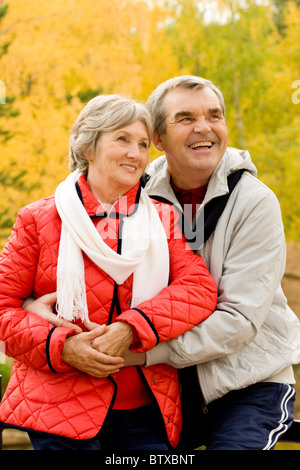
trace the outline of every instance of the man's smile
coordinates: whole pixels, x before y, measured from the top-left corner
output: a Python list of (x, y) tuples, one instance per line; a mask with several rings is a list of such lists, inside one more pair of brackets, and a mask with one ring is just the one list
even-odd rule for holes
[(203, 147), (208, 148), (212, 148), (212, 147), (214, 144), (214, 142), (210, 141), (198, 141), (200, 142), (196, 142), (188, 146), (192, 149), (203, 148)]

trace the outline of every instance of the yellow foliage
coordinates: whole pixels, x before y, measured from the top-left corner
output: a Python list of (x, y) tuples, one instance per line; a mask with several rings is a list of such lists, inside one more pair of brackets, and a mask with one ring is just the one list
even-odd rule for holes
[[(25, 178), (28, 186), (39, 185), (28, 191), (20, 191), (19, 187), (7, 187), (0, 193), (0, 211), (7, 208), (12, 219), (21, 206), (35, 199), (49, 195), (68, 172), (68, 150), (70, 130), (86, 100), (77, 98), (87, 91), (98, 93), (119, 93), (138, 98), (145, 99), (156, 83), (155, 78), (163, 80), (174, 73), (176, 64), (172, 67), (172, 59), (165, 67), (165, 53), (171, 52), (156, 35), (155, 24), (160, 14), (158, 7), (150, 10), (146, 2), (138, 1), (96, 0), (38, 0), (15, 0), (9, 2), (9, 9), (0, 26), (0, 31), (5, 31), (5, 37), (12, 41), (8, 53), (0, 59), (1, 79), (5, 82), (7, 95), (16, 96), (16, 105), (20, 113), (18, 117), (7, 119), (4, 126), (13, 132), (13, 138), (3, 145), (1, 167), (13, 172), (13, 168), (26, 170)], [(159, 65), (160, 73), (153, 66), (153, 60)]]
[[(271, 183), (280, 197), (285, 211), (289, 212), (286, 218), (290, 236), (297, 237), (300, 233), (300, 225), (295, 208), (289, 206), (288, 197), (294, 189), (294, 202), (299, 199), (298, 186), (293, 177), (299, 165), (295, 128), (299, 125), (299, 108), (291, 102), (292, 82), (300, 78), (299, 57), (300, 11), (295, 2), (289, 1), (284, 14), (285, 27), (284, 36), (278, 32), (272, 8), (249, 1), (243, 3), (248, 6), (244, 9), (237, 0), (220, 0), (219, 5), (226, 13), (221, 24), (213, 20), (208, 24), (203, 21), (208, 2), (192, 0), (174, 0), (172, 2), (133, 0), (40, 0), (7, 0), (10, 9), (0, 22), (0, 37), (2, 41), (11, 41), (7, 54), (0, 56), (0, 80), (5, 82), (7, 96), (15, 96), (14, 107), (19, 110), (19, 116), (8, 118), (0, 117), (0, 126), (10, 131), (13, 137), (1, 146), (1, 173), (15, 176), (16, 184), (2, 184), (0, 196), (0, 218), (2, 213), (13, 220), (18, 209), (33, 200), (53, 193), (57, 185), (68, 173), (68, 150), (70, 130), (86, 100), (98, 93), (120, 93), (144, 100), (159, 83), (173, 76), (184, 73), (198, 74), (214, 81), (222, 90), (226, 99), (228, 123), (232, 145), (246, 144), (259, 168), (260, 176)], [(278, 166), (270, 171), (267, 166), (274, 156)], [(0, 233), (3, 241), (10, 230), (6, 227)], [(282, 165), (285, 169), (285, 180), (279, 176)], [(159, 153), (152, 147), (151, 160)], [(24, 176), (17, 177), (24, 170)]]

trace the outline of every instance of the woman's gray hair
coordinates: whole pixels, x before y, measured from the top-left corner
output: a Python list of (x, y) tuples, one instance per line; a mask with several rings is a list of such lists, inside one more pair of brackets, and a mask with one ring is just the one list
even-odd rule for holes
[(154, 130), (158, 132), (161, 135), (165, 134), (166, 130), (166, 122), (167, 110), (164, 104), (164, 98), (168, 91), (178, 87), (192, 89), (200, 89), (206, 87), (211, 88), (218, 97), (223, 114), (225, 117), (225, 104), (223, 96), (221, 92), (211, 81), (197, 76), (189, 75), (183, 75), (181, 76), (175, 77), (164, 82), (157, 87), (148, 98), (146, 105), (152, 116), (154, 125)]
[(145, 105), (138, 101), (115, 94), (113, 95), (100, 95), (90, 100), (80, 113), (71, 131), (69, 153), (69, 164), (71, 171), (78, 169), (83, 173), (86, 173), (88, 169), (88, 163), (86, 156), (89, 152), (93, 152), (99, 139), (104, 132), (117, 130), (133, 123), (139, 120), (145, 124), (149, 138), (149, 142), (151, 142), (153, 129), (152, 120), (151, 116)]

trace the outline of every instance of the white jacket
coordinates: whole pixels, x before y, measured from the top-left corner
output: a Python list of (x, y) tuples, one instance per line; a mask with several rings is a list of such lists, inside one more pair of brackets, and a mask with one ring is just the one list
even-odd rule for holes
[[(210, 179), (204, 201), (199, 209), (213, 198), (228, 193), (227, 176), (232, 172), (242, 168), (246, 170), (231, 195), (214, 231), (206, 243), (199, 250), (218, 286), (218, 305), (213, 315), (204, 322), (178, 338), (166, 343), (162, 343), (147, 353), (147, 365), (164, 362), (179, 368), (197, 364), (198, 376), (205, 402), (208, 403), (232, 390), (242, 388), (261, 381), (287, 382), (294, 383), (292, 364), (298, 364), (300, 360), (300, 324), (296, 316), (288, 306), (281, 287), (281, 280), (285, 270), (286, 245), (279, 203), (274, 193), (256, 178), (257, 172), (248, 152), (228, 148), (220, 163)], [(145, 188), (150, 196), (159, 196), (180, 207), (170, 185), (170, 176), (164, 156), (154, 161), (149, 168), (148, 173), (151, 177)]]

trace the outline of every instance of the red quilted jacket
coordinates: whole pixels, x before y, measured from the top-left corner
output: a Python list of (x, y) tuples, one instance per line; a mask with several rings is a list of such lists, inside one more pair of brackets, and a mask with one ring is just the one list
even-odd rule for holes
[[(31, 204), (20, 210), (11, 235), (0, 257), (0, 339), (6, 344), (6, 354), (14, 359), (11, 377), (0, 407), (0, 420), (7, 425), (46, 432), (77, 439), (90, 439), (98, 434), (106, 417), (113, 405), (117, 391), (116, 376), (100, 379), (80, 372), (62, 361), (61, 353), (66, 337), (75, 334), (73, 329), (54, 327), (42, 318), (21, 308), (24, 300), (31, 295), (40, 296), (56, 290), (56, 273), (61, 224), (52, 196)], [(163, 221), (171, 220), (171, 229), (166, 227), (170, 256), (170, 285), (154, 298), (141, 304), (135, 309), (129, 308), (132, 286), (132, 276), (119, 286), (104, 272), (98, 268), (84, 255), (87, 298), (90, 320), (101, 324), (121, 320), (130, 324), (134, 328), (138, 338), (131, 348), (137, 352), (149, 350), (159, 342), (175, 338), (209, 316), (215, 310), (217, 297), (215, 282), (209, 274), (201, 257), (186, 249), (186, 244), (179, 234), (170, 206), (159, 203), (154, 203)], [(177, 446), (181, 425), (181, 415), (177, 371), (168, 365), (159, 365), (139, 368), (151, 393), (160, 407), (171, 446)], [(111, 217), (107, 217), (102, 207), (90, 192), (86, 180), (82, 176), (77, 183), (77, 191), (88, 213), (102, 235), (106, 233), (105, 241), (114, 249), (118, 249), (119, 219), (133, 212), (132, 204), (139, 201), (140, 187), (139, 183), (126, 194), (128, 205), (126, 214), (119, 214), (120, 203), (115, 204)]]

